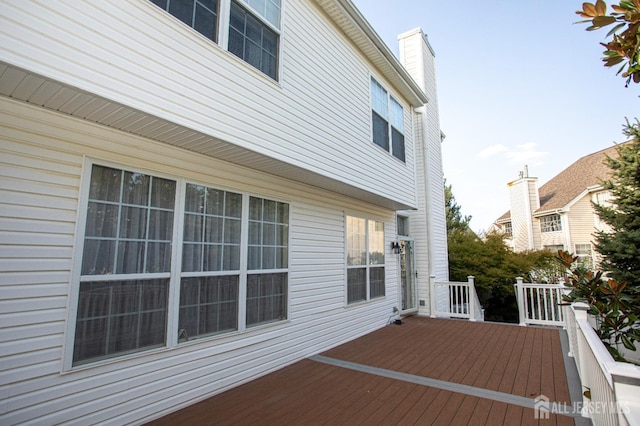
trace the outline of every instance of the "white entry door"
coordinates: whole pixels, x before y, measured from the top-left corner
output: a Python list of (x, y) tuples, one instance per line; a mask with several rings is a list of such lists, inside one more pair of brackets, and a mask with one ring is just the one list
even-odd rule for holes
[(401, 289), (401, 304), (403, 312), (417, 310), (417, 297), (416, 276), (417, 274), (415, 266), (414, 247), (414, 241), (410, 240), (401, 240), (399, 243), (401, 248), (400, 259)]

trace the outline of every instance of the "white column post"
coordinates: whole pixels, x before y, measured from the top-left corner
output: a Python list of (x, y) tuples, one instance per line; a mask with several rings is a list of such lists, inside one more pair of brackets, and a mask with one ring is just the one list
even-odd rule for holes
[(436, 300), (435, 279), (436, 277), (432, 275), (432, 276), (429, 277), (430, 287), (430, 317), (432, 318), (436, 318)]
[(515, 286), (516, 288), (516, 294), (517, 302), (519, 313), (519, 326), (526, 326), (525, 305), (523, 283), (523, 277), (517, 277), (516, 280), (517, 282)]
[(475, 301), (477, 297), (475, 290), (474, 279), (475, 277), (470, 275), (466, 278), (468, 278), (469, 290), (468, 301), (469, 307), (470, 321), (476, 321), (475, 310), (476, 310)]

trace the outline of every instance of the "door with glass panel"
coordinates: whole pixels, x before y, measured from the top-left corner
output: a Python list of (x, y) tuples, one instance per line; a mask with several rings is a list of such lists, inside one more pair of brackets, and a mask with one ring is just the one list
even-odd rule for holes
[(414, 241), (410, 240), (400, 240), (399, 244), (401, 248), (400, 257), (401, 292), (401, 311), (411, 311), (417, 309), (417, 297), (416, 276), (417, 274), (415, 266), (414, 247)]

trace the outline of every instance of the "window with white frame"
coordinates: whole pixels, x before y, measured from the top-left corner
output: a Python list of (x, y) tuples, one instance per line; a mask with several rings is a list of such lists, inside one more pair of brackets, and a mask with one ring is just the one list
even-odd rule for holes
[(593, 264), (592, 247), (590, 243), (585, 244), (575, 244), (575, 255), (578, 257), (577, 262), (579, 266), (589, 269), (593, 269)]
[(541, 232), (545, 233), (546, 232), (554, 232), (562, 230), (561, 220), (561, 216), (558, 214), (551, 214), (553, 215), (544, 216), (540, 217), (540, 222)]
[(352, 216), (346, 216), (347, 272), (347, 303), (350, 304), (385, 296), (385, 282), (384, 223)]
[(288, 238), (289, 208), (288, 204), (250, 196), (249, 215), (248, 274), (247, 283), (247, 315), (246, 320), (247, 326), (251, 326), (285, 319), (287, 310), (287, 296)]
[(213, 41), (218, 42), (218, 28), (219, 4), (218, 0), (150, 0), (155, 4), (175, 17)]
[(372, 134), (374, 143), (389, 152), (394, 156), (404, 162), (405, 158), (404, 117), (404, 110), (401, 104), (392, 97), (388, 93), (374, 78), (371, 78), (371, 96), (372, 118)]
[[(217, 43), (220, 38), (219, 31), (225, 31), (229, 34), (224, 48), (273, 79), (278, 81), (278, 66), (281, 20), (281, 0), (151, 0), (153, 3), (213, 41)], [(219, 20), (219, 10), (229, 10), (229, 20)], [(221, 24), (226, 27), (228, 21), (228, 28), (221, 28)]]
[[(74, 337), (73, 366), (156, 347), (173, 346), (179, 342), (168, 342), (168, 330), (174, 330), (180, 341), (243, 329), (254, 325), (287, 319), (289, 205), (284, 203), (190, 183), (181, 178), (171, 179), (94, 164), (91, 168), (86, 210)], [(180, 315), (170, 324), (170, 313), (174, 305)], [(247, 246), (247, 261), (241, 260), (242, 246)], [(242, 303), (246, 308), (246, 318), (238, 317)], [(243, 228), (248, 228), (248, 241), (242, 242)], [(182, 226), (179, 236), (173, 231)], [(180, 294), (174, 301), (170, 294)]]
[(503, 231), (506, 237), (512, 238), (513, 236), (513, 231), (512, 222), (507, 222), (503, 224)]
[(409, 236), (410, 234), (409, 222), (409, 218), (404, 216), (398, 215), (397, 218), (396, 222), (397, 228), (397, 234), (400, 236)]

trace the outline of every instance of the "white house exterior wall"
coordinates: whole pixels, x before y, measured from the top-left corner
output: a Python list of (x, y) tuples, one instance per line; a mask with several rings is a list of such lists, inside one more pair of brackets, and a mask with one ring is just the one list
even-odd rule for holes
[[(406, 164), (381, 150), (371, 142), (370, 78), (373, 67), (311, 1), (284, 1), (279, 82), (275, 82), (146, 0), (25, 2), (1, 2), (0, 24), (2, 28), (0, 60), (43, 77), (134, 109), (261, 155), (379, 195), (409, 206), (415, 206), (414, 149), (412, 126), (406, 126)], [(382, 78), (372, 72), (405, 107), (405, 122), (410, 123), (410, 105)]]
[[(0, 378), (1, 395), (0, 422), (4, 425), (33, 422), (42, 424), (107, 422), (113, 424), (136, 423), (165, 414), (385, 325), (397, 303), (397, 257), (390, 253), (390, 243), (395, 236), (395, 212), (312, 187), (270, 176), (16, 101), (0, 98), (0, 239), (0, 256), (2, 308), (0, 312), (2, 356)], [(71, 333), (67, 316), (71, 281), (81, 178), (86, 157), (192, 180), (217, 187), (228, 188), (289, 201), (291, 208), (290, 223), (289, 320), (269, 326), (115, 358), (63, 372), (65, 333)], [(385, 222), (386, 297), (358, 305), (345, 307), (345, 258), (344, 213), (364, 215)]]

